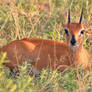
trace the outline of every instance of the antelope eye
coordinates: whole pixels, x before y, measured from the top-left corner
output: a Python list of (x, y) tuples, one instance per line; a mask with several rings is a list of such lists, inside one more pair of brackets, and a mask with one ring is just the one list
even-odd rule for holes
[(65, 31), (65, 33), (68, 37), (69, 33), (68, 29), (64, 29)]
[(85, 30), (81, 30), (80, 34), (84, 34)]

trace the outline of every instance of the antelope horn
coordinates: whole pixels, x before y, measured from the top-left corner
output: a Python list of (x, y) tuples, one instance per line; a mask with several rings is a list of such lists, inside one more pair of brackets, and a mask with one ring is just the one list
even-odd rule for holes
[(68, 11), (68, 23), (70, 23), (70, 8)]
[(83, 13), (83, 7), (82, 9), (80, 19), (79, 24), (81, 24)]

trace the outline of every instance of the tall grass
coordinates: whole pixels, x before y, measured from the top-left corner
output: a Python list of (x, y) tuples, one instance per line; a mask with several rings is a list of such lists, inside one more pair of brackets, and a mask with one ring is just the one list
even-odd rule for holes
[[(65, 41), (65, 37), (64, 32), (62, 28), (62, 22), (67, 22), (67, 12), (70, 7), (71, 13), (71, 21), (76, 22), (78, 23), (81, 11), (82, 7), (84, 11), (84, 12), (82, 24), (92, 24), (92, 0), (0, 0), (0, 47), (1, 47), (11, 41), (16, 39), (29, 38), (35, 38), (50, 39), (60, 41)], [(26, 62), (22, 65), (19, 66), (19, 73), (17, 74), (11, 74), (9, 69), (3, 66), (2, 62), (7, 62), (3, 59), (5, 58), (5, 54), (2, 54), (1, 58), (0, 56), (0, 92), (92, 92), (92, 71), (90, 71), (82, 70), (81, 67), (77, 68), (71, 68), (67, 70), (63, 73), (61, 74), (54, 70), (44, 69), (42, 70), (41, 74), (35, 77), (35, 76), (31, 74), (32, 73), (28, 71), (30, 65)], [(83, 42), (84, 46), (88, 50), (91, 55), (92, 53), (92, 40), (91, 36), (89, 37), (92, 33), (92, 27), (90, 27), (85, 33)], [(86, 42), (87, 38), (89, 40)]]

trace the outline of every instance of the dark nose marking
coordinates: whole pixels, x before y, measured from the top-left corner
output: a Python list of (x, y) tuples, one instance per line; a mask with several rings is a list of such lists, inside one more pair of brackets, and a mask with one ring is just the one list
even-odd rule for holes
[(73, 36), (72, 34), (71, 45), (74, 46), (76, 42), (74, 34)]

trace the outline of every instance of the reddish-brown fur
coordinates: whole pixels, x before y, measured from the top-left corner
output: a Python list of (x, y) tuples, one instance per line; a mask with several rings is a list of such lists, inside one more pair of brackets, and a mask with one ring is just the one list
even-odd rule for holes
[[(0, 50), (0, 52), (7, 52), (7, 57), (5, 58), (9, 60), (9, 63), (4, 64), (11, 69), (12, 69), (20, 64), (21, 64), (26, 60), (32, 60), (33, 62), (31, 63), (33, 68), (32, 68), (34, 73), (37, 73), (41, 71), (43, 67), (44, 68), (49, 67), (49, 68), (56, 69), (60, 72), (61, 72), (68, 66), (73, 65), (77, 66), (81, 64), (82, 64), (83, 68), (88, 68), (89, 66), (89, 56), (86, 49), (83, 47), (82, 42), (82, 35), (79, 35), (80, 31), (85, 28), (85, 26), (81, 24), (77, 23), (66, 23), (68, 24), (63, 24), (63, 28), (67, 28), (69, 31), (69, 36), (66, 36), (66, 38), (67, 42), (58, 42), (53, 40), (37, 39), (26, 38), (21, 40), (16, 40), (9, 43), (5, 46), (3, 46)], [(76, 40), (79, 45), (79, 47), (78, 48), (70, 45), (69, 46), (70, 42), (72, 35), (74, 35)], [(40, 59), (34, 62), (35, 58)]]
[[(6, 65), (12, 69), (12, 68), (16, 67), (20, 64), (25, 60), (33, 60), (34, 63), (31, 64), (34, 65), (37, 71), (41, 71), (43, 67), (44, 68), (48, 67), (52, 68), (60, 67), (58, 66), (60, 65), (70, 65), (70, 62), (72, 61), (67, 61), (67, 59), (70, 60), (67, 58), (71, 58), (67, 56), (69, 56), (69, 53), (68, 48), (66, 43), (59, 42), (50, 40), (40, 39), (32, 39), (28, 38), (30, 39), (24, 38), (26, 39), (18, 40), (14, 41), (8, 44), (2, 48), (1, 47), (1, 51), (7, 52), (7, 59), (11, 61), (10, 62), (6, 64)], [(41, 59), (35, 62), (34, 61), (35, 58), (38, 58)]]

